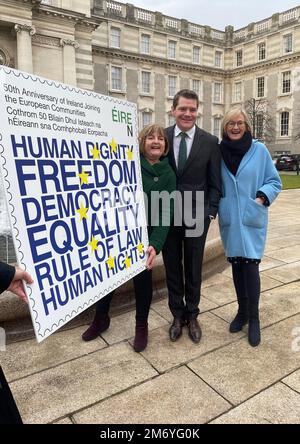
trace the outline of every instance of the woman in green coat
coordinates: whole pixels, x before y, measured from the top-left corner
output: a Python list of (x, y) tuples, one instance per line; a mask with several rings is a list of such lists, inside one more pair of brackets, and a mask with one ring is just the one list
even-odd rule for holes
[[(169, 209), (152, 201), (153, 197), (152, 192), (160, 192), (165, 191), (171, 194), (176, 188), (176, 176), (169, 164), (166, 156), (168, 152), (168, 143), (163, 128), (156, 124), (147, 126), (139, 133), (139, 143), (141, 158), (142, 180), (144, 193), (147, 197), (148, 207), (148, 226), (149, 246), (147, 252), (148, 257), (146, 265), (147, 269), (133, 278), (136, 302), (136, 324), (134, 344), (134, 350), (139, 353), (146, 348), (148, 340), (148, 318), (152, 297), (152, 270), (156, 256), (161, 250), (168, 234), (170, 221), (172, 218), (172, 214), (165, 214)], [(94, 319), (89, 328), (83, 333), (82, 338), (85, 342), (96, 338), (103, 332), (109, 328), (110, 322), (109, 311), (110, 305), (114, 292), (112, 292), (96, 303), (96, 311)], [(160, 212), (157, 214), (150, 214), (153, 209)]]

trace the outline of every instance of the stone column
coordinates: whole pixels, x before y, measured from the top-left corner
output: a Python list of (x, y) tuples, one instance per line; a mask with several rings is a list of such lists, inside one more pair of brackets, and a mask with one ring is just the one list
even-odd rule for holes
[(126, 6), (126, 17), (130, 22), (134, 22), (135, 20), (135, 6), (131, 4), (127, 3)]
[(230, 45), (234, 44), (233, 43), (234, 35), (234, 27), (230, 25), (229, 25), (225, 27), (225, 33), (226, 43)]
[(102, 0), (94, 0), (93, 7), (93, 9), (92, 10), (94, 15), (98, 15), (102, 16), (104, 12), (104, 1)]
[(163, 14), (157, 11), (155, 13), (155, 26), (161, 28), (163, 27)]
[(189, 22), (187, 20), (183, 19), (181, 19), (181, 33), (184, 35), (189, 35)]
[(77, 83), (76, 78), (76, 69), (75, 50), (79, 48), (79, 45), (77, 41), (69, 39), (61, 39), (60, 44), (63, 48), (63, 62), (64, 78), (64, 82), (68, 84), (76, 86)]
[(32, 43), (31, 38), (36, 32), (34, 27), (29, 25), (19, 24), (15, 24), (15, 30), (17, 34), (17, 59), (18, 69), (29, 73), (33, 73), (33, 66), (32, 47)]
[(224, 92), (224, 100), (225, 110), (230, 108), (232, 103), (232, 81), (226, 77), (225, 79), (224, 86), (225, 91)]
[(276, 13), (272, 15), (272, 30), (278, 28), (280, 23), (280, 14), (278, 13)]

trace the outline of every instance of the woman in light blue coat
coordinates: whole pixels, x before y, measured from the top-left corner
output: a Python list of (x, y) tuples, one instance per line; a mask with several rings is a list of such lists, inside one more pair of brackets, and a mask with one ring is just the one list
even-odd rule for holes
[(259, 307), (260, 287), (259, 264), (263, 255), (266, 239), (268, 219), (268, 208), (277, 196), (281, 189), (281, 181), (273, 163), (269, 152), (264, 144), (252, 138), (250, 121), (246, 113), (242, 108), (232, 108), (224, 117), (222, 124), (222, 140), (220, 146), (222, 157), (222, 171), (223, 193), (219, 208), (219, 222), (221, 236), (227, 258), (232, 265), (232, 271), (238, 304), (238, 311), (229, 328), (231, 333), (239, 332), (249, 320), (248, 338), (250, 345), (256, 347), (260, 342)]

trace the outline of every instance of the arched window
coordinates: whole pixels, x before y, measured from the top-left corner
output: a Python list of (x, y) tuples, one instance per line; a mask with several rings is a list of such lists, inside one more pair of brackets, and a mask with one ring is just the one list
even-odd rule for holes
[(0, 47), (0, 65), (11, 66), (12, 59), (11, 58), (8, 52), (5, 48), (1, 47), (3, 48)]
[(4, 65), (8, 64), (5, 62), (7, 62), (6, 57), (4, 52), (0, 49), (0, 65)]

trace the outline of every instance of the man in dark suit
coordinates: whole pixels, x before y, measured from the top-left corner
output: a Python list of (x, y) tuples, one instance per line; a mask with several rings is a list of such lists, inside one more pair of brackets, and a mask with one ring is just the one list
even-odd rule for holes
[[(175, 341), (181, 336), (183, 324), (187, 323), (190, 338), (196, 343), (200, 341), (202, 334), (198, 320), (201, 285), (201, 274), (203, 257), (206, 238), (210, 223), (216, 216), (221, 195), (221, 174), (220, 169), (221, 159), (217, 138), (201, 129), (195, 124), (199, 102), (197, 94), (189, 90), (181, 90), (175, 96), (173, 100), (172, 112), (176, 122), (174, 126), (167, 128), (166, 133), (169, 143), (169, 161), (177, 176), (177, 188), (181, 194), (183, 201), (186, 197), (186, 192), (193, 193), (189, 210), (191, 214), (187, 215), (182, 214), (181, 227), (174, 224), (170, 229), (168, 237), (163, 249), (163, 256), (165, 265), (169, 298), (169, 307), (173, 315), (174, 319), (169, 331), (171, 341)], [(196, 218), (199, 213), (204, 214), (203, 229), (200, 233), (193, 232), (186, 224), (187, 219), (191, 220)], [(197, 208), (201, 199), (199, 196), (203, 196), (204, 208)]]
[[(28, 272), (22, 270), (18, 267), (14, 267), (0, 261), (0, 295), (4, 290), (9, 290), (26, 302), (27, 302), (27, 298), (23, 286), (22, 280), (30, 284), (34, 282)], [(0, 365), (0, 424), (22, 424), (22, 420), (7, 382), (4, 374)]]

